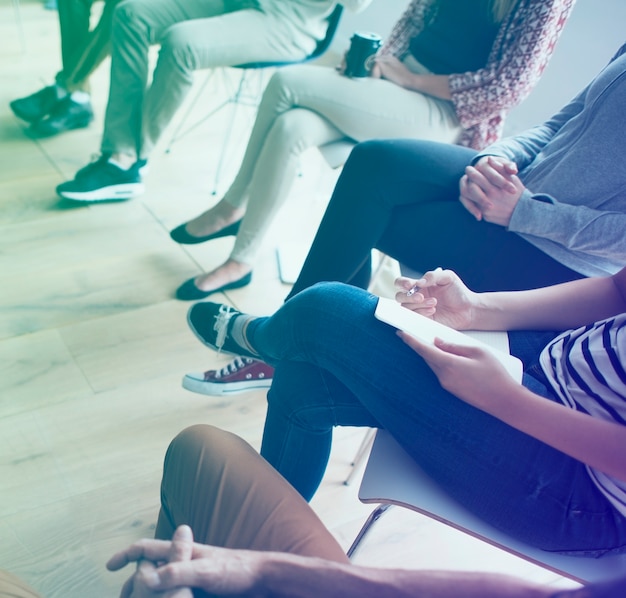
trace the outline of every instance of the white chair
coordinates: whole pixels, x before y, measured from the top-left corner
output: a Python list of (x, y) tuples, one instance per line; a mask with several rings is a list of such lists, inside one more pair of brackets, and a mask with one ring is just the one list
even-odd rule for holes
[(457, 503), (436, 484), (385, 430), (378, 430), (361, 484), (358, 496), (363, 503), (378, 503), (354, 541), (348, 552), (348, 556), (352, 556), (372, 526), (390, 506), (397, 505), (413, 510), (556, 573), (560, 575), (582, 583), (607, 580), (626, 575), (626, 554), (606, 556), (598, 559), (564, 555), (545, 551), (525, 544), (492, 527)]

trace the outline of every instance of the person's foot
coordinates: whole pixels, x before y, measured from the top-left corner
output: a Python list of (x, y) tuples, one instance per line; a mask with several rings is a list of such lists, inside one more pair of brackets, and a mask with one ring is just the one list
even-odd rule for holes
[(67, 96), (67, 92), (57, 85), (52, 85), (44, 88), (35, 93), (25, 97), (14, 100), (10, 103), (10, 108), (17, 117), (29, 123), (33, 123), (39, 121), (50, 113), (58, 102)]
[(191, 235), (187, 232), (187, 224), (181, 224), (170, 232), (170, 237), (176, 242), (180, 244), (197, 244), (227, 236), (237, 236), (240, 227), (241, 219), (213, 233), (200, 237)]
[(221, 266), (211, 272), (188, 280), (179, 287), (176, 292), (176, 297), (180, 300), (198, 300), (206, 297), (213, 293), (241, 288), (249, 284), (252, 278), (252, 273), (250, 265), (241, 263), (233, 260), (229, 260)]
[(111, 162), (109, 155), (103, 154), (99, 159), (79, 170), (72, 181), (68, 181), (57, 186), (56, 191), (61, 197), (76, 201), (94, 202), (103, 201), (123, 201), (141, 195), (145, 189), (140, 172), (146, 165), (146, 160), (139, 160), (128, 169), (124, 169)]
[[(187, 317), (188, 324), (191, 330), (202, 343), (216, 351), (255, 358), (260, 356), (251, 352), (250, 347), (246, 347), (234, 340), (232, 334), (233, 326), (237, 317), (243, 316), (249, 320), (251, 317), (241, 313), (233, 307), (223, 304), (208, 302), (200, 302), (195, 304), (189, 309)], [(242, 333), (242, 339), (246, 335)]]
[(257, 359), (246, 357), (237, 357), (219, 370), (209, 370), (204, 372), (186, 374), (183, 379), (182, 386), (189, 391), (210, 396), (227, 396), (255, 390), (270, 388), (273, 378), (274, 368)]
[(31, 125), (30, 131), (34, 136), (41, 137), (49, 137), (70, 130), (87, 127), (93, 120), (94, 116), (91, 102), (86, 102), (82, 103), (76, 102), (69, 95), (58, 101), (47, 116)]
[(230, 235), (237, 235), (240, 222), (245, 212), (244, 208), (234, 208), (223, 200), (214, 206), (193, 219), (177, 227), (170, 232), (171, 238), (175, 241), (182, 244), (193, 244), (200, 243), (217, 238)]

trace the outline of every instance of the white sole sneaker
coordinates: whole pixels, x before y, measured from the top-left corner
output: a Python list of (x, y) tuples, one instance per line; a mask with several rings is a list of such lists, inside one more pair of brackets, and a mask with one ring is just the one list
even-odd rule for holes
[(249, 380), (238, 382), (227, 382), (223, 383), (213, 382), (209, 382), (204, 379), (204, 372), (186, 374), (183, 378), (182, 383), (183, 388), (189, 391), (210, 396), (228, 396), (258, 390), (268, 389), (272, 383), (272, 379), (263, 379)]
[(144, 193), (146, 186), (142, 183), (129, 183), (127, 184), (121, 184), (104, 187), (90, 191), (60, 191), (58, 192), (61, 197), (75, 201), (95, 202), (104, 201), (124, 201), (138, 196)]

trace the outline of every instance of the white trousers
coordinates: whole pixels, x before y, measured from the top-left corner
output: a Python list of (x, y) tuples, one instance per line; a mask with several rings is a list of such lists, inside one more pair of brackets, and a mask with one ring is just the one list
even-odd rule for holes
[[(347, 137), (356, 141), (380, 138), (417, 138), (454, 143), (458, 138), (461, 128), (451, 102), (408, 90), (388, 81), (379, 79), (350, 79), (327, 67), (297, 65), (280, 68), (272, 77), (264, 93), (241, 167), (233, 183), (224, 196), (224, 200), (234, 207), (248, 206), (231, 255), (234, 260), (252, 265), (264, 236), (274, 216), (286, 199), (299, 167), (299, 157), (304, 150)], [(411, 70), (418, 70), (420, 65), (407, 63)]]

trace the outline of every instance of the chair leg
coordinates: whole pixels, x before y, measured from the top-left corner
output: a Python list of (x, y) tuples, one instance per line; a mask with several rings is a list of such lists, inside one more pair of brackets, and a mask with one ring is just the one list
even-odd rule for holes
[(222, 149), (219, 158), (214, 179), (212, 195), (216, 195), (217, 193), (227, 152), (232, 134), (239, 105), (245, 87), (247, 83), (248, 72), (245, 68), (241, 74), (237, 89), (234, 95), (229, 101), (232, 106), (231, 114), (228, 126), (222, 144)]
[(369, 428), (366, 432), (362, 441), (351, 463), (352, 470), (344, 481), (344, 485), (349, 486), (352, 480), (366, 456), (374, 441), (376, 430), (373, 428)]
[(360, 545), (362, 541), (376, 522), (393, 504), (383, 503), (376, 507), (370, 515), (356, 537), (346, 554), (351, 559), (355, 552)]
[(26, 42), (23, 24), (21, 11), (21, 7), (20, 0), (12, 0), (15, 16), (16, 24), (18, 28), (18, 32), (20, 43), (22, 53), (26, 53)]

